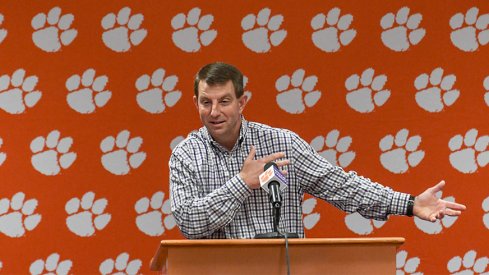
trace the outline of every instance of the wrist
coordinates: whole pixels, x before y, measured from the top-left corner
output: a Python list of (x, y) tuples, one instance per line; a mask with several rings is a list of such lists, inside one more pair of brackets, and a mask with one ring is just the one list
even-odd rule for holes
[(406, 212), (406, 216), (412, 217), (414, 213), (414, 206), (416, 197), (412, 195), (410, 195), (407, 206)]

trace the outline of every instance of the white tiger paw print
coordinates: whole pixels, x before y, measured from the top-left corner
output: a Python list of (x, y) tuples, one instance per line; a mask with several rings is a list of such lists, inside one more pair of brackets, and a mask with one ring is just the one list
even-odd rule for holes
[(404, 250), (400, 250), (396, 255), (396, 275), (413, 274), (417, 274), (421, 275), (424, 274), (418, 271), (417, 270), (417, 269), (420, 263), (420, 258), (418, 257), (408, 258), (408, 252)]
[(209, 46), (214, 41), (217, 36), (217, 31), (213, 29), (210, 29), (214, 19), (214, 15), (208, 14), (201, 17), (201, 8), (195, 7), (189, 11), (187, 15), (180, 13), (173, 17), (171, 21), (171, 25), (175, 31), (172, 35), (172, 39), (175, 45), (182, 50), (190, 53), (199, 51), (204, 46)]
[(175, 90), (175, 87), (178, 82), (178, 77), (175, 75), (169, 75), (165, 77), (165, 71), (162, 67), (153, 72), (151, 77), (147, 74), (140, 76), (136, 81), (135, 86), (139, 92), (136, 97), (138, 105), (144, 110), (153, 114), (158, 114), (163, 112), (168, 107), (173, 107), (178, 102), (182, 95), (181, 90)]
[[(441, 233), (444, 228), (449, 228), (455, 223), (458, 218), (458, 216), (449, 216), (447, 215), (443, 217), (441, 221), (438, 219), (434, 222), (423, 220), (417, 217), (414, 218), (414, 221), (417, 228), (423, 232), (432, 235)], [(451, 202), (455, 202), (455, 198), (452, 196), (448, 197), (446, 197), (442, 199)], [(441, 198), (443, 193), (441, 190), (434, 195), (438, 198)]]
[(459, 256), (456, 256), (449, 260), (447, 264), (447, 268), (449, 272), (453, 275), (457, 274), (458, 275), (481, 274), (487, 274), (487, 268), (489, 261), (489, 257), (483, 257), (477, 258), (477, 253), (475, 250), (471, 250), (466, 252), (463, 258)]
[(347, 46), (352, 42), (356, 35), (356, 29), (350, 29), (350, 26), (353, 20), (353, 16), (350, 14), (343, 15), (340, 17), (341, 10), (336, 7), (329, 11), (327, 15), (320, 13), (313, 17), (311, 21), (311, 26), (314, 31), (312, 35), (312, 40), (315, 46), (325, 52), (337, 52), (343, 46)]
[(25, 235), (26, 231), (31, 231), (37, 227), (41, 220), (41, 214), (34, 214), (34, 213), (39, 202), (35, 199), (30, 199), (25, 201), (25, 193), (19, 192), (12, 196), (11, 200), (4, 198), (0, 199), (0, 233), (2, 233), (9, 237), (21, 237)]
[(348, 91), (346, 98), (348, 105), (354, 110), (361, 113), (368, 113), (374, 111), (375, 108), (384, 105), (389, 98), (391, 93), (389, 89), (384, 89), (384, 86), (387, 80), (387, 76), (383, 74), (374, 77), (375, 69), (369, 68), (362, 73), (361, 78), (358, 74), (354, 74), (347, 78), (345, 82), (345, 86)]
[(248, 78), (245, 76), (243, 76), (243, 85), (244, 93), (243, 93), (247, 98), (247, 102), (249, 102), (250, 101), (252, 96), (252, 92), (248, 90), (246, 90), (246, 87), (248, 83)]
[(424, 37), (427, 31), (423, 28), (418, 28), (422, 20), (422, 15), (418, 13), (409, 16), (410, 9), (407, 7), (402, 7), (395, 16), (394, 13), (389, 13), (383, 16), (380, 22), (381, 27), (384, 30), (381, 35), (381, 39), (384, 45), (390, 49), (399, 52), (407, 51), (411, 45), (417, 45)]
[(355, 152), (349, 150), (352, 140), (351, 136), (345, 136), (340, 138), (340, 132), (336, 129), (329, 132), (326, 136), (326, 138), (322, 136), (318, 136), (311, 141), (310, 145), (323, 157), (328, 160), (331, 164), (345, 168), (350, 165), (356, 156)]
[(483, 223), (488, 230), (489, 228), (489, 196), (487, 197), (486, 197), (482, 203), (482, 208), (484, 212), (483, 219)]
[(136, 224), (139, 230), (144, 233), (150, 236), (161, 236), (165, 232), (165, 228), (169, 230), (173, 229), (176, 225), (175, 219), (171, 213), (170, 199), (164, 200), (165, 194), (161, 191), (153, 194), (151, 199), (144, 197), (138, 200), (135, 205), (135, 209), (138, 215), (136, 219)]
[(367, 219), (362, 216), (357, 212), (355, 212), (345, 216), (345, 224), (350, 231), (359, 235), (368, 235), (372, 233), (373, 233), (375, 228), (379, 229), (380, 228), (387, 222), (385, 221), (380, 221), (371, 219)]
[(62, 46), (67, 46), (71, 44), (78, 34), (77, 30), (71, 28), (74, 18), (72, 13), (61, 15), (61, 8), (55, 7), (49, 11), (46, 17), (46, 13), (39, 13), (32, 18), (31, 24), (34, 30), (35, 30), (32, 35), (32, 40), (37, 47), (47, 52), (56, 52), (60, 50)]
[(463, 173), (473, 173), (477, 171), (479, 167), (485, 167), (489, 162), (489, 151), (487, 151), (489, 140), (489, 136), (486, 135), (478, 137), (478, 129), (471, 129), (466, 132), (464, 137), (460, 134), (453, 136), (450, 140), (448, 145), (451, 151), (449, 158), (451, 165), (457, 170)]
[(0, 13), (0, 45), (3, 42), (6, 37), (8, 33), (6, 29), (1, 28), (1, 26), (3, 23), (4, 18), (3, 14)]
[(170, 149), (173, 151), (179, 143), (183, 141), (186, 138), (183, 136), (178, 136), (174, 138), (173, 138), (171, 142), (170, 143)]
[(140, 137), (129, 138), (130, 134), (129, 130), (123, 130), (118, 134), (116, 138), (109, 136), (103, 139), (100, 145), (101, 150), (103, 153), (101, 160), (103, 167), (108, 171), (116, 175), (126, 175), (133, 169), (137, 168), (142, 164), (146, 157), (146, 152), (138, 152), (144, 140)]
[(280, 28), (284, 18), (282, 14), (275, 15), (270, 18), (271, 12), (270, 8), (264, 8), (259, 11), (257, 15), (253, 14), (249, 14), (244, 17), (241, 22), (241, 28), (245, 31), (242, 35), (243, 44), (252, 51), (258, 53), (265, 53), (271, 51), (272, 46), (277, 47), (283, 42), (287, 35), (287, 31)]
[(77, 154), (73, 152), (69, 152), (73, 143), (73, 139), (71, 137), (67, 137), (60, 139), (60, 133), (58, 130), (54, 130), (49, 133), (47, 137), (39, 136), (32, 140), (30, 147), (31, 150), (34, 155), (31, 158), (31, 163), (35, 170), (45, 175), (51, 176), (58, 175), (61, 171), (61, 169), (68, 169), (73, 163), (76, 160)]
[(110, 90), (105, 90), (108, 80), (106, 75), (95, 77), (95, 70), (91, 68), (85, 71), (82, 76), (75, 74), (68, 78), (66, 82), (66, 87), (68, 90), (67, 101), (69, 106), (74, 110), (80, 113), (85, 114), (93, 113), (96, 109), (105, 106), (110, 99), (112, 94)]
[(104, 275), (109, 274), (114, 274), (121, 275), (125, 274), (130, 275), (139, 274), (139, 271), (142, 265), (142, 261), (140, 259), (136, 259), (129, 261), (129, 253), (123, 252), (117, 256), (116, 260), (110, 259), (110, 258), (105, 260), (100, 264), (99, 269), (100, 273)]
[(313, 75), (304, 78), (305, 74), (304, 69), (298, 69), (292, 74), (292, 78), (288, 75), (284, 75), (277, 79), (275, 86), (278, 92), (276, 99), (278, 106), (285, 111), (292, 114), (299, 114), (304, 112), (306, 107), (312, 107), (317, 103), (321, 96), (321, 91), (315, 90), (314, 89), (318, 80), (317, 76)]
[(484, 99), (487, 106), (489, 106), (489, 76), (488, 76), (484, 79), (483, 83), (483, 87), (484, 87), (486, 91), (484, 95)]
[(32, 275), (45, 274), (51, 274), (62, 275), (69, 274), (70, 270), (72, 266), (72, 260), (64, 260), (60, 262), (60, 255), (57, 253), (53, 253), (44, 261), (43, 259), (39, 259), (33, 262), (30, 266), (29, 270)]
[(458, 98), (460, 94), (459, 90), (455, 89), (452, 89), (456, 81), (456, 76), (453, 74), (443, 76), (444, 71), (441, 67), (434, 69), (430, 75), (424, 73), (420, 75), (415, 79), (414, 86), (418, 90), (415, 96), (417, 104), (423, 109), (429, 112), (441, 112), (445, 106), (452, 106)]
[[(0, 166), (2, 166), (5, 161), (7, 156), (6, 153), (2, 152), (0, 152)], [(3, 140), (0, 136), (0, 150), (3, 144)]]
[(465, 13), (465, 17), (463, 13), (458, 13), (452, 16), (449, 22), (449, 24), (452, 29), (450, 37), (453, 45), (459, 49), (466, 52), (472, 52), (477, 50), (481, 44), (483, 46), (489, 42), (489, 31), (488, 27), (489, 23), (489, 14), (484, 14), (478, 17), (479, 9), (476, 7), (472, 7)]
[(96, 231), (99, 231), (105, 228), (111, 219), (111, 215), (107, 213), (104, 213), (108, 202), (105, 198), (94, 200), (95, 196), (94, 192), (86, 192), (81, 199), (75, 197), (71, 199), (66, 203), (65, 208), (66, 213), (69, 215), (66, 219), (66, 224), (69, 230), (80, 237), (89, 237), (94, 235)]
[(401, 174), (407, 172), (412, 167), (416, 167), (421, 162), (425, 155), (424, 151), (418, 149), (421, 139), (419, 135), (408, 137), (410, 132), (406, 129), (402, 129), (397, 132), (396, 136), (388, 135), (382, 138), (379, 143), (379, 147), (382, 152), (380, 156), (380, 161), (383, 167), (392, 173)]
[(316, 212), (313, 212), (315, 207), (318, 201), (314, 198), (309, 198), (304, 201), (302, 205), (303, 224), (306, 229), (309, 230), (315, 227), (315, 225), (319, 222), (320, 218), (320, 214)]
[(127, 52), (134, 46), (140, 45), (147, 35), (147, 30), (140, 27), (145, 17), (140, 13), (131, 15), (131, 10), (129, 7), (125, 7), (118, 11), (117, 17), (114, 13), (110, 13), (103, 17), (101, 24), (104, 30), (105, 30), (102, 36), (103, 43), (110, 49), (116, 52)]
[(31, 108), (35, 106), (43, 94), (39, 91), (34, 89), (38, 82), (38, 77), (34, 75), (26, 77), (26, 73), (24, 69), (18, 69), (10, 76), (6, 74), (0, 77), (0, 108), (10, 114), (20, 114), (25, 112), (27, 108)]

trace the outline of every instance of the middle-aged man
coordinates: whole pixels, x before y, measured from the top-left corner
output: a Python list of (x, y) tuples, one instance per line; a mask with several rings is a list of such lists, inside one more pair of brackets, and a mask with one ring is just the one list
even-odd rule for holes
[(342, 168), (334, 166), (321, 156), (306, 142), (293, 132), (245, 120), (242, 113), (248, 100), (243, 93), (243, 77), (240, 71), (233, 66), (223, 63), (212, 63), (203, 67), (196, 76), (194, 86), (194, 102), (204, 126), (191, 134), (174, 149), (170, 161), (170, 184), (172, 212), (181, 231), (188, 238), (251, 238), (260, 233), (272, 232), (272, 209), (266, 192), (260, 188), (259, 176), (263, 171), (266, 163), (273, 161), (283, 169), (288, 181), (288, 187), (283, 192), (282, 218), (279, 224), (279, 231), (297, 233), (300, 237), (304, 237), (301, 206), (304, 192), (322, 199), (347, 212), (357, 212), (367, 218), (386, 220), (389, 215), (414, 215), (424, 220), (435, 221), (446, 215), (458, 216), (465, 209), (464, 205), (438, 199), (434, 194), (444, 187), (444, 180), (416, 197), (393, 190), (358, 175), (354, 172), (345, 172)]

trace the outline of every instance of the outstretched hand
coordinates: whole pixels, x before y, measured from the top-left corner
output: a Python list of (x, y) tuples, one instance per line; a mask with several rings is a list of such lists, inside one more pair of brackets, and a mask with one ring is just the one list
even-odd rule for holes
[(436, 193), (444, 189), (445, 183), (443, 180), (433, 187), (429, 188), (419, 195), (416, 198), (414, 203), (413, 214), (419, 218), (429, 221), (434, 222), (438, 219), (442, 219), (445, 215), (452, 216), (457, 216), (461, 215), (461, 211), (465, 210), (467, 206), (460, 204), (443, 200), (436, 197)]
[[(239, 174), (243, 181), (247, 184), (249, 188), (254, 189), (260, 188), (259, 175), (264, 172), (264, 166), (269, 162), (271, 162), (281, 158), (285, 157), (285, 153), (281, 152), (275, 153), (264, 157), (260, 159), (256, 160), (255, 159), (256, 150), (254, 146), (251, 146), (250, 152), (248, 156), (245, 160), (242, 168)], [(289, 164), (289, 160), (283, 160), (275, 162), (279, 168)]]

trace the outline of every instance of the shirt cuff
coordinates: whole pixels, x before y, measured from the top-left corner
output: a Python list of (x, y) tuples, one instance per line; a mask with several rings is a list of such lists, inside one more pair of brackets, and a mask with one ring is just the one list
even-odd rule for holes
[(410, 194), (398, 192), (394, 192), (393, 195), (390, 206), (389, 213), (389, 214), (398, 215), (406, 215), (407, 213), (408, 202), (409, 200)]
[(241, 178), (239, 174), (232, 178), (228, 181), (226, 183), (227, 188), (229, 189), (231, 193), (238, 201), (242, 202), (246, 199), (251, 195), (252, 191)]

